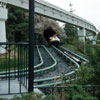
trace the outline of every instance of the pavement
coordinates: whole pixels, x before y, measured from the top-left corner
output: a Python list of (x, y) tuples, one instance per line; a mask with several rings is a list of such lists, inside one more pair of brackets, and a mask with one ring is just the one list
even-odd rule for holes
[[(10, 86), (9, 86), (9, 81), (8, 80), (0, 80), (0, 98), (7, 98), (10, 99), (13, 98), (14, 96), (21, 96), (21, 93), (28, 93), (28, 91), (27, 88), (26, 88), (22, 84), (19, 83), (18, 79), (13, 79), (13, 80), (10, 80)], [(35, 93), (40, 93), (40, 94), (43, 94), (38, 88), (35, 88), (34, 91)], [(11, 94), (9, 95), (9, 91), (10, 91)], [(11, 89), (9, 90), (9, 88)], [(43, 97), (45, 97), (45, 95)], [(20, 91), (20, 90), (22, 90)], [(20, 92), (22, 92), (20, 93)]]
[[(8, 80), (0, 80), (0, 96), (1, 98), (13, 98), (15, 96), (15, 93), (17, 95), (20, 96), (20, 92), (22, 93), (28, 92), (28, 90), (23, 85), (19, 83), (19, 81), (17, 79), (14, 79), (14, 80), (10, 80), (10, 85), (9, 85), (9, 81)], [(9, 92), (11, 93), (11, 95), (9, 95)], [(20, 91), (21, 90), (21, 91)], [(7, 94), (7, 95), (6, 94)]]

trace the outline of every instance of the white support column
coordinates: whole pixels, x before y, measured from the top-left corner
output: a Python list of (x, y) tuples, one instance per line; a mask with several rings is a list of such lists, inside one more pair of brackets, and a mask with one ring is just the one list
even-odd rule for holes
[(79, 28), (78, 32), (79, 40), (83, 42), (84, 43), (85, 43), (86, 31), (86, 29), (84, 28)]
[[(8, 17), (8, 10), (6, 8), (6, 4), (5, 4), (1, 2), (0, 3), (0, 42), (6, 42), (6, 27), (5, 23)], [(5, 52), (4, 46), (5, 47), (4, 45), (0, 45), (0, 51), (1, 55), (2, 53), (6, 53)]]
[(96, 45), (97, 37), (97, 35), (93, 36), (92, 40), (92, 44), (95, 45)]

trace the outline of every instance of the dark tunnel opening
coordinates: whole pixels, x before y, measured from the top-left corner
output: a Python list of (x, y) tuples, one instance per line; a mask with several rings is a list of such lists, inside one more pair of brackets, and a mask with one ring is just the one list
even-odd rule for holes
[(49, 38), (55, 34), (57, 33), (50, 27), (45, 30), (44, 31), (44, 37), (47, 42), (49, 42)]

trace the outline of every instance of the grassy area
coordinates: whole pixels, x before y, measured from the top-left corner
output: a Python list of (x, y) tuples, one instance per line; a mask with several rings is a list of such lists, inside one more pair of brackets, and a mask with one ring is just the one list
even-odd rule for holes
[(16, 68), (18, 65), (18, 60), (15, 61), (15, 63), (13, 57), (11, 60), (10, 58), (10, 63), (9, 63), (9, 59), (8, 58), (6, 59), (7, 58), (4, 58), (0, 59), (0, 71), (5, 71), (7, 67), (7, 70), (10, 66), (10, 70), (13, 70), (15, 66)]
[(86, 59), (87, 57), (88, 56), (78, 50), (77, 46), (75, 45), (64, 43), (66, 44), (61, 45), (64, 47), (72, 51), (73, 52), (74, 52), (80, 55), (81, 56), (85, 57)]

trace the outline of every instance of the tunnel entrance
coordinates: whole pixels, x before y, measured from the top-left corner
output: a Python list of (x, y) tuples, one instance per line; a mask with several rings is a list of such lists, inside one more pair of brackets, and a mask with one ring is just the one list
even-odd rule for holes
[(47, 42), (49, 42), (49, 38), (55, 34), (57, 33), (50, 27), (45, 30), (44, 31), (44, 37)]

